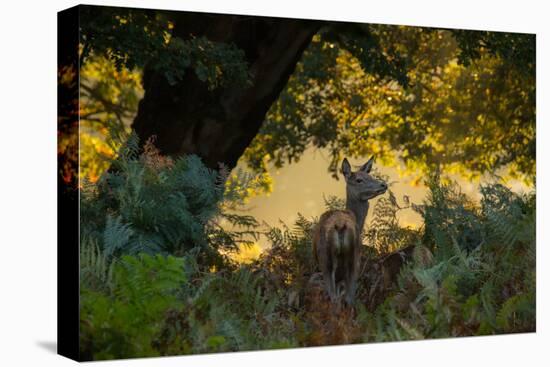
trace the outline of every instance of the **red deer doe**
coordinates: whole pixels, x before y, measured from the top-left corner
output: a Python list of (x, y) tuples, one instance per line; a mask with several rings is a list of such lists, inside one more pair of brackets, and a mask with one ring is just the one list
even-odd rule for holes
[(342, 294), (340, 290), (343, 285), (345, 298), (349, 305), (353, 304), (360, 264), (360, 247), (362, 243), (361, 237), (362, 231), (369, 207), (369, 200), (386, 192), (388, 184), (374, 178), (369, 174), (372, 168), (374, 156), (357, 171), (353, 173), (346, 157), (342, 163), (342, 170), (346, 183), (346, 210), (330, 210), (321, 215), (319, 222), (313, 230), (313, 246), (314, 256), (322, 272), (326, 289), (332, 302), (338, 302)]

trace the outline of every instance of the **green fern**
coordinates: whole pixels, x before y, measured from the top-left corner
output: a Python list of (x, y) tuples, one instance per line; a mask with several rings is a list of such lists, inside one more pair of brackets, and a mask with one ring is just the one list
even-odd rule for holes
[(120, 250), (129, 247), (130, 241), (134, 233), (130, 225), (122, 222), (122, 218), (120, 216), (114, 217), (107, 215), (106, 223), (103, 235), (103, 246), (105, 255), (108, 257), (112, 256)]
[[(118, 157), (112, 162), (112, 169), (104, 174), (99, 183), (85, 187), (81, 199), (83, 234), (97, 242), (107, 257), (144, 252), (150, 254), (170, 254), (181, 256), (192, 251), (200, 253), (200, 261), (205, 267), (222, 266), (228, 262), (225, 253), (237, 250), (240, 243), (250, 244), (257, 239), (258, 234), (254, 229), (258, 223), (250, 216), (222, 212), (223, 208), (237, 205), (240, 197), (233, 189), (225, 187), (226, 172), (217, 172), (205, 167), (198, 156), (190, 155), (174, 160), (162, 158), (150, 144), (140, 155), (141, 148), (137, 136), (134, 132), (128, 135), (118, 131), (112, 138), (112, 144), (120, 146)], [(223, 218), (241, 227), (239, 231), (227, 231), (218, 224)], [(241, 190), (247, 190), (247, 186), (241, 186)]]
[(95, 242), (85, 239), (81, 242), (80, 251), (80, 282), (81, 286), (100, 291), (107, 291), (112, 287), (113, 273), (115, 263), (113, 261), (109, 261), (108, 257), (103, 253)]
[(502, 332), (526, 331), (535, 329), (534, 320), (536, 316), (536, 300), (533, 292), (527, 292), (518, 294), (511, 297), (504, 302), (498, 312), (496, 319), (497, 326), (499, 327)]

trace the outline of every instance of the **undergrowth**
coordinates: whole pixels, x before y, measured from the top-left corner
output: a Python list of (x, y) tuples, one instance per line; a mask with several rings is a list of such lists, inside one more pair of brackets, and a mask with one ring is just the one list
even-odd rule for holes
[[(150, 142), (141, 150), (133, 134), (107, 173), (95, 184), (86, 184), (82, 190), (80, 339), (82, 357), (90, 360), (293, 347), (523, 332), (535, 331), (535, 193), (518, 194), (497, 183), (481, 187), (481, 202), (470, 201), (455, 184), (443, 184), (436, 175), (427, 182), (430, 192), (422, 204), (409, 203), (406, 197), (401, 205), (392, 193), (379, 200), (365, 234), (362, 266), (356, 303), (353, 308), (330, 304), (325, 294), (311, 253), (311, 229), (316, 220), (300, 216), (294, 225), (264, 229), (250, 216), (226, 213), (226, 208), (238, 206), (245, 188), (254, 181), (244, 175), (239, 183), (227, 184), (227, 172), (222, 166), (217, 172), (206, 168), (195, 155), (173, 160), (160, 156)], [(252, 243), (262, 233), (272, 246), (249, 264), (236, 264), (229, 255), (242, 244)], [(416, 210), (423, 218), (424, 225), (418, 229), (403, 228), (396, 214), (401, 210)], [(230, 221), (237, 230), (227, 231), (219, 224), (222, 219)], [(325, 201), (330, 208), (342, 206), (341, 200), (330, 198)]]

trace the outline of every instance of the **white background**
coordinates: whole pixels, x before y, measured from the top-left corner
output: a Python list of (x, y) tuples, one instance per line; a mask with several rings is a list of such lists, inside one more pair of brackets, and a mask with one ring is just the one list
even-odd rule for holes
[[(0, 13), (0, 180), (0, 366), (31, 366), (70, 365), (76, 363), (55, 354), (56, 328), (56, 20), (56, 12), (77, 4), (73, 1), (11, 1), (3, 1)], [(549, 37), (548, 14), (543, 1), (474, 1), (368, 0), (298, 1), (267, 0), (261, 1), (228, 0), (116, 1), (87, 1), (91, 4), (116, 5), (232, 13), (414, 25), (537, 33), (537, 133), (538, 137), (537, 182), (538, 191), (537, 240), (537, 334), (453, 339), (446, 340), (300, 349), (274, 352), (255, 352), (103, 362), (105, 365), (132, 366), (248, 366), (312, 364), (341, 367), (345, 363), (368, 366), (376, 365), (469, 366), (485, 365), (514, 366), (549, 365), (550, 359), (548, 276), (549, 272), (548, 229), (549, 199), (548, 161), (549, 71)]]

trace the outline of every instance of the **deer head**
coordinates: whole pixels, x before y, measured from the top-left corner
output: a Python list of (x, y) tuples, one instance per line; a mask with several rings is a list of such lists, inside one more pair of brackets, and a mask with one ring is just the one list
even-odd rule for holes
[(342, 161), (342, 172), (345, 178), (346, 184), (346, 208), (354, 213), (356, 217), (357, 229), (361, 235), (369, 207), (369, 200), (384, 193), (388, 187), (385, 182), (374, 178), (370, 174), (375, 157), (371, 157), (358, 171), (352, 172), (350, 164), (346, 158)]
[(342, 163), (342, 172), (345, 178), (346, 184), (346, 190), (348, 201), (355, 201), (364, 202), (384, 193), (385, 193), (388, 187), (385, 182), (374, 178), (370, 174), (374, 160), (374, 155), (357, 171), (352, 173), (351, 167), (346, 157)]

